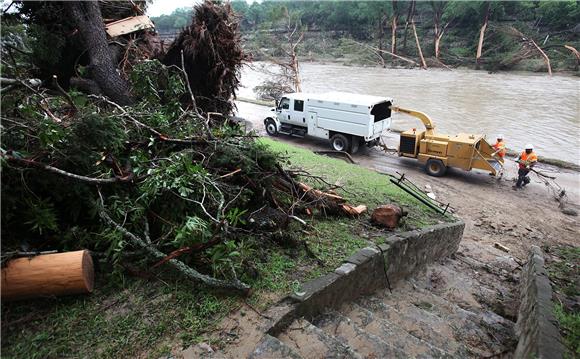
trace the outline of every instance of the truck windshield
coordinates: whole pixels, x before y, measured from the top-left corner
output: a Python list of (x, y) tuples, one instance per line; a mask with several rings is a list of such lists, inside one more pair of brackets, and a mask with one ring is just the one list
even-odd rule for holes
[(289, 109), (290, 100), (287, 98), (282, 98), (279, 103), (279, 105), (278, 109)]
[(371, 115), (375, 116), (374, 117), (374, 122), (378, 122), (391, 117), (391, 111), (390, 107), (392, 102), (386, 101), (378, 104), (374, 105), (371, 111)]

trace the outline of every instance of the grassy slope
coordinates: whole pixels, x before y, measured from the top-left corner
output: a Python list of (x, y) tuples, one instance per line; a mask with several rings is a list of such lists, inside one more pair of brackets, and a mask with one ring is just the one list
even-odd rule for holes
[[(208, 335), (226, 314), (242, 305), (242, 299), (216, 295), (164, 272), (159, 279), (147, 280), (124, 276), (118, 277), (101, 270), (97, 280), (96, 290), (92, 295), (46, 299), (15, 303), (5, 303), (2, 307), (2, 357), (24, 358), (71, 357), (85, 356), (114, 358), (141, 355), (155, 358), (177, 346), (187, 346)], [(304, 251), (303, 247), (283, 248), (272, 243), (263, 243), (250, 252), (260, 276), (249, 280), (254, 289), (250, 302), (264, 310), (274, 299), (298, 288), (300, 283), (333, 269), (345, 258), (372, 241), (379, 243), (389, 233), (370, 226), (367, 213), (360, 219), (344, 218), (314, 218), (308, 221), (314, 227), (301, 238), (324, 264), (320, 265)], [(376, 205), (394, 202), (401, 204), (409, 213), (400, 230), (412, 229), (450, 219), (437, 216), (388, 181), (386, 177), (375, 172), (339, 160), (313, 154), (312, 152), (268, 139), (260, 139), (275, 151), (286, 154), (291, 167), (300, 167), (333, 183), (338, 182), (349, 191), (339, 191), (353, 204), (365, 204), (372, 210)]]
[(580, 356), (580, 312), (577, 307), (577, 299), (580, 294), (580, 247), (554, 247), (543, 249), (550, 253), (546, 262), (546, 268), (555, 292), (555, 299), (553, 298), (555, 305), (554, 311), (567, 351), (564, 358), (575, 358)]

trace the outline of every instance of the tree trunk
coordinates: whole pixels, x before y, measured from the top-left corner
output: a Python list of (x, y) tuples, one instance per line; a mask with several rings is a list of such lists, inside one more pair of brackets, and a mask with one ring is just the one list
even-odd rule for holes
[(481, 26), (479, 40), (477, 49), (476, 58), (476, 69), (479, 69), (480, 65), (480, 59), (482, 54), (482, 50), (485, 32), (488, 24), (488, 21), (490, 13), (491, 3), (487, 2), (486, 10), (482, 27)]
[(410, 3), (407, 16), (404, 31), (403, 48), (406, 52), (407, 46), (407, 32), (409, 23), (413, 21), (414, 14), (415, 10), (415, 1), (413, 0)]
[[(379, 27), (378, 32), (379, 30), (378, 37), (378, 48), (383, 51), (384, 35), (384, 27), (387, 21), (387, 19), (386, 15), (383, 10), (383, 13), (379, 22)], [(385, 68), (386, 66), (384, 57), (382, 52), (380, 52), (379, 55), (381, 62), (382, 67)]]
[(564, 45), (564, 47), (572, 52), (576, 58), (576, 61), (575, 70), (578, 71), (580, 64), (580, 53), (572, 46), (568, 45)]
[(87, 50), (90, 60), (90, 73), (95, 82), (99, 85), (103, 93), (113, 101), (122, 105), (126, 105), (132, 102), (129, 92), (129, 84), (117, 73), (117, 68), (112, 59), (112, 55), (109, 48), (99, 5), (98, 1), (74, 1), (64, 3), (69, 15), (75, 23), (81, 35)]
[(552, 71), (549, 57), (547, 55), (535, 42), (534, 40), (530, 38), (530, 41), (532, 44), (539, 52), (542, 56), (546, 64), (548, 71), (549, 75), (552, 76)]
[(435, 46), (435, 57), (438, 61), (439, 60), (439, 56), (440, 54), (439, 50), (440, 42), (441, 37), (437, 35), (435, 37), (434, 48)]
[(396, 54), (396, 38), (397, 20), (397, 16), (394, 16), (392, 20), (392, 39), (391, 52), (395, 54)]
[(420, 44), (417, 33), (415, 24), (413, 19), (411, 19), (411, 24), (414, 35), (416, 42), (416, 44), (420, 58), (422, 66), (425, 69), (427, 69), (427, 65), (423, 56), (422, 50)]
[[(392, 42), (391, 47), (391, 53), (395, 54), (397, 53), (396, 40), (397, 21), (398, 19), (398, 10), (397, 1), (393, 0), (392, 3), (393, 12), (391, 38)], [(394, 61), (396, 57), (394, 55), (392, 58), (393, 62)]]

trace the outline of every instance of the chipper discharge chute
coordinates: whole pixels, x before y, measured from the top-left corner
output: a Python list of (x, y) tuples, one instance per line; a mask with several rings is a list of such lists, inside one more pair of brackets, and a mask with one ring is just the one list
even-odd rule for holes
[(448, 167), (457, 167), (468, 171), (472, 169), (479, 169), (487, 171), (496, 176), (502, 174), (503, 166), (503, 159), (496, 155), (496, 151), (485, 139), (483, 135), (464, 134), (462, 133), (454, 136), (438, 134), (434, 131), (435, 127), (431, 118), (422, 112), (391, 106), (392, 111), (404, 113), (415, 117), (422, 121), (425, 127), (425, 131), (418, 131), (414, 129), (402, 132), (400, 136), (399, 156), (414, 158), (425, 164), (426, 173), (433, 176), (444, 176)]

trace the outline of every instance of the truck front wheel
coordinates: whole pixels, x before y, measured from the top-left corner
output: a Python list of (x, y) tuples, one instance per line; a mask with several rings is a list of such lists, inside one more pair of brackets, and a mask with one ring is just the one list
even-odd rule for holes
[(350, 143), (349, 139), (344, 135), (340, 134), (336, 134), (332, 136), (330, 140), (331, 146), (335, 151), (343, 151), (348, 152), (350, 149), (351, 144)]
[(440, 160), (436, 159), (429, 159), (426, 163), (426, 170), (427, 174), (432, 176), (439, 177), (443, 176), (446, 172), (447, 168), (444, 163)]
[(265, 124), (266, 132), (271, 136), (277, 136), (278, 134), (278, 130), (276, 124), (274, 120), (270, 118), (269, 118), (265, 120)]

